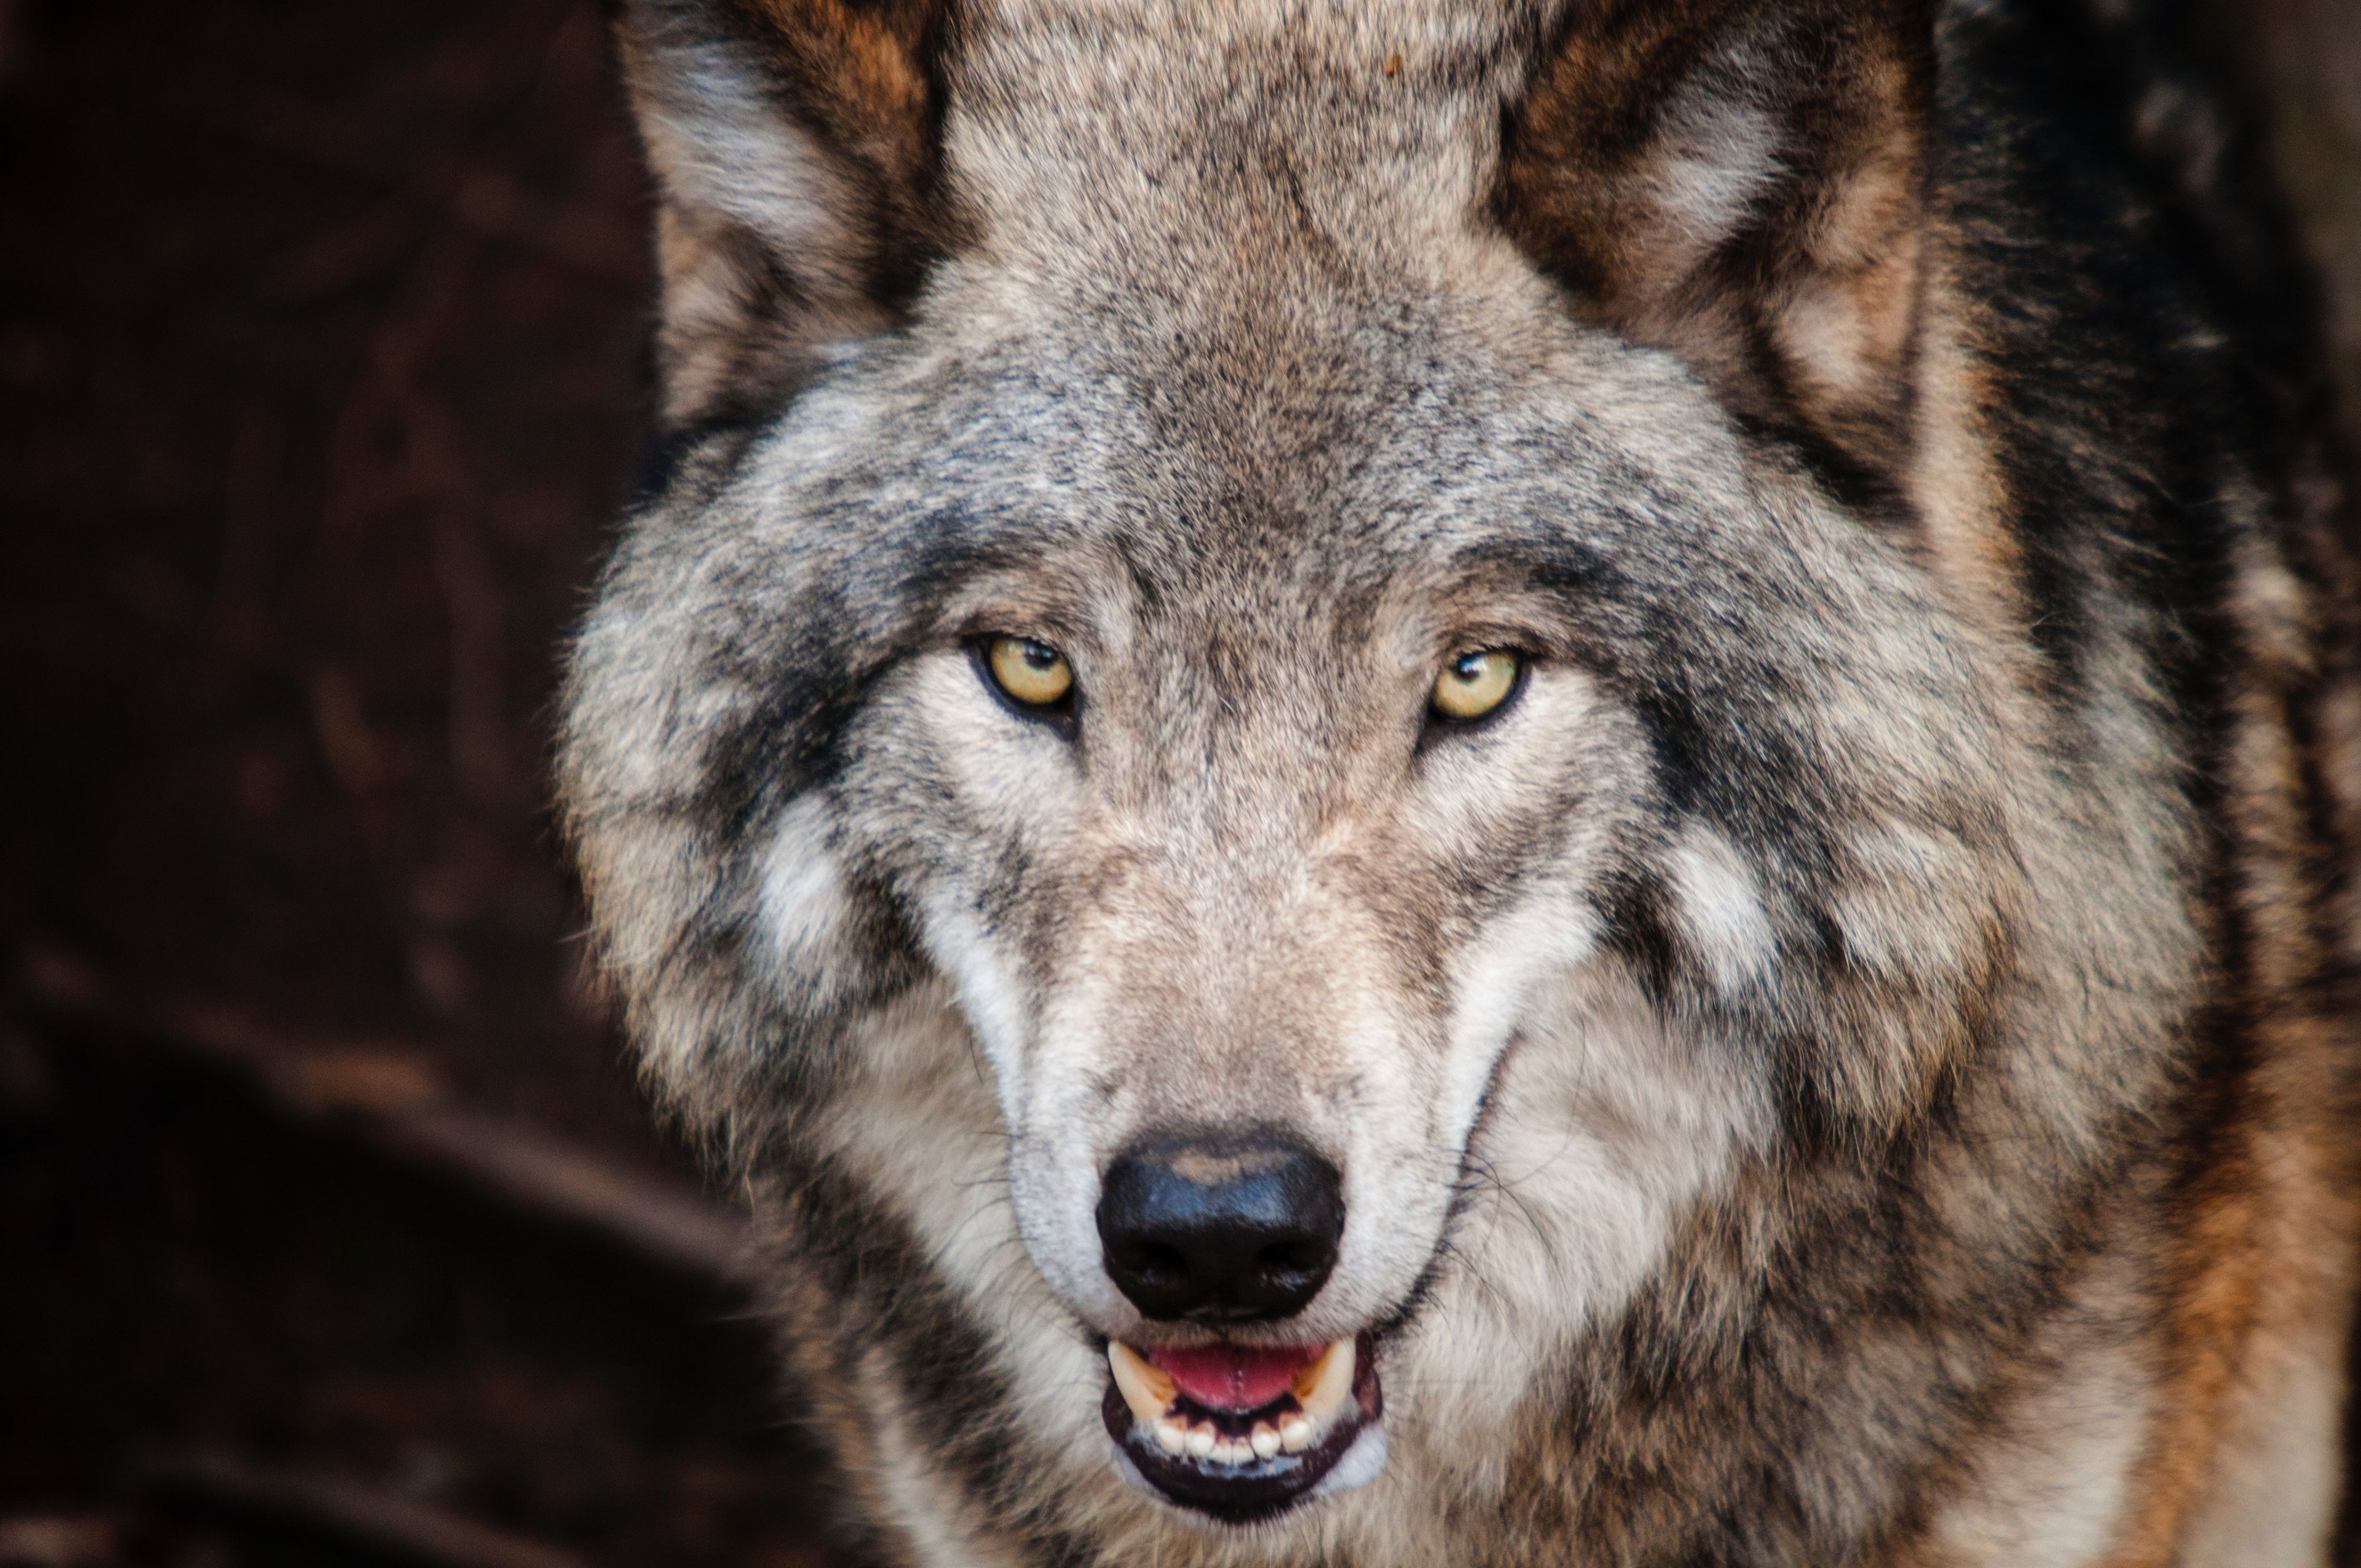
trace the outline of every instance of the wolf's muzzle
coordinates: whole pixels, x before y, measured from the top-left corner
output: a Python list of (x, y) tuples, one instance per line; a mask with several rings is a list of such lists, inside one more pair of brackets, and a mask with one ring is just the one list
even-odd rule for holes
[(1096, 1218), (1108, 1277), (1148, 1319), (1214, 1324), (1273, 1321), (1293, 1316), (1318, 1294), (1335, 1265), (1345, 1220), (1341, 1180), (1334, 1165), (1285, 1135), (1259, 1132), (1242, 1135), (1181, 1135), (1146, 1139), (1113, 1161), (1105, 1175)]

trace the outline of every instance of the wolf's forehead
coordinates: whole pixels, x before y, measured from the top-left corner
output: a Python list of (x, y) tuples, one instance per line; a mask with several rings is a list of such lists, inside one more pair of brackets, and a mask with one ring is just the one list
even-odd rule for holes
[[(1740, 443), (1714, 422), (1669, 418), (1697, 400), (1675, 367), (1570, 322), (1541, 291), (1472, 327), (1445, 302), (1324, 301), (1325, 317), (1257, 334), (1247, 322), (1165, 333), (1047, 312), (977, 352), (959, 293), (937, 301), (945, 351), (922, 354), (895, 373), (923, 412), (868, 428), (933, 430), (940, 437), (897, 444), (913, 477), (881, 499), (898, 517), (913, 498), (959, 497), (951, 555), (983, 577), (1033, 578), (1054, 623), (1091, 620), (1090, 607), (1132, 602), (1148, 620), (1227, 625), (1276, 616), (1298, 639), (1312, 622), (1334, 639), (1487, 598), (1512, 584), (1563, 576), (1567, 549), (1646, 546), (1661, 565), (1678, 553), (1671, 533), (1755, 515)], [(827, 487), (825, 464), (802, 466), (802, 483)]]
[(1518, 43), (1548, 7), (1412, 0), (1367, 5), (1300, 0), (1016, 0), (979, 19), (958, 51), (945, 126), (946, 162), (989, 247), (1018, 265), (1082, 279), (1161, 273), (1178, 284), (1205, 271), (1279, 274), (1292, 253), (1324, 252), (1323, 266), (1400, 265), (1464, 235), (1497, 161), (1500, 111), (1525, 50)]

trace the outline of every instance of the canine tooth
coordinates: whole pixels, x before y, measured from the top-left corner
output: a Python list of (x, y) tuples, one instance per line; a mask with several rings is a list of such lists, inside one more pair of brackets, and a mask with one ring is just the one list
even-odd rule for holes
[(1117, 1389), (1137, 1418), (1144, 1423), (1156, 1423), (1165, 1415), (1177, 1391), (1171, 1377), (1154, 1366), (1121, 1341), (1110, 1339), (1107, 1357)]
[(1205, 1458), (1212, 1453), (1217, 1442), (1215, 1429), (1211, 1424), (1201, 1424), (1191, 1429), (1187, 1433), (1186, 1445), (1188, 1451), (1193, 1457)]
[(1278, 1433), (1279, 1444), (1289, 1453), (1300, 1453), (1312, 1445), (1317, 1431), (1311, 1422), (1301, 1416), (1290, 1414), (1281, 1419)]
[(1281, 1444), (1280, 1433), (1268, 1423), (1256, 1423), (1250, 1437), (1251, 1450), (1257, 1458), (1268, 1459), (1279, 1451)]
[(1356, 1342), (1348, 1337), (1334, 1342), (1323, 1355), (1296, 1380), (1294, 1389), (1306, 1419), (1316, 1427), (1324, 1427), (1341, 1412), (1350, 1397), (1356, 1365)]
[(1167, 1417), (1155, 1422), (1152, 1431), (1157, 1444), (1168, 1453), (1180, 1454), (1186, 1445), (1188, 1433), (1182, 1423), (1176, 1419)]

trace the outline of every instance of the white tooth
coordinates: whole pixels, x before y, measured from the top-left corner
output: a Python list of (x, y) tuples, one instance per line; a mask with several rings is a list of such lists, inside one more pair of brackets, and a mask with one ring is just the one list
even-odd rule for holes
[(1180, 1420), (1168, 1417), (1157, 1421), (1153, 1428), (1154, 1438), (1159, 1446), (1169, 1453), (1179, 1454), (1183, 1451), (1187, 1441), (1187, 1431)]
[(1316, 1363), (1297, 1378), (1294, 1389), (1305, 1417), (1315, 1428), (1324, 1428), (1342, 1412), (1350, 1397), (1356, 1365), (1356, 1343), (1348, 1337), (1334, 1342)]
[(1117, 1388), (1136, 1417), (1143, 1423), (1155, 1423), (1165, 1415), (1177, 1391), (1170, 1376), (1158, 1369), (1120, 1341), (1109, 1340), (1108, 1359)]
[(1212, 1453), (1217, 1440), (1214, 1429), (1209, 1424), (1202, 1424), (1191, 1429), (1187, 1434), (1186, 1446), (1189, 1453), (1194, 1457), (1204, 1458)]
[(1278, 1453), (1281, 1445), (1280, 1434), (1268, 1423), (1257, 1423), (1253, 1429), (1250, 1439), (1251, 1451), (1257, 1458), (1268, 1459)]
[(1278, 1434), (1279, 1444), (1289, 1453), (1300, 1453), (1312, 1445), (1317, 1431), (1312, 1424), (1299, 1415), (1290, 1414), (1281, 1419)]

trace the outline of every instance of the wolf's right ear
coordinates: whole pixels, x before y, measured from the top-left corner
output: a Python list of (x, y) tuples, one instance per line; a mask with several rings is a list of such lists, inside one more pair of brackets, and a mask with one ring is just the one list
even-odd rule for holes
[(618, 27), (620, 53), (642, 136), (659, 188), (657, 242), (663, 292), (658, 343), (664, 427), (755, 415), (792, 392), (818, 345), (888, 328), (954, 237), (940, 182), (941, 55), (949, 26), (946, 0), (626, 0)]

